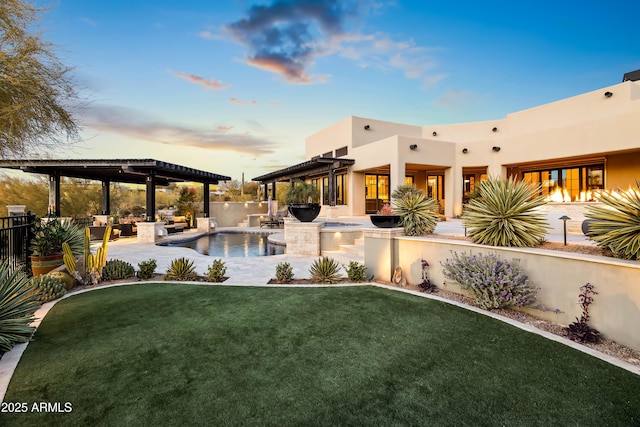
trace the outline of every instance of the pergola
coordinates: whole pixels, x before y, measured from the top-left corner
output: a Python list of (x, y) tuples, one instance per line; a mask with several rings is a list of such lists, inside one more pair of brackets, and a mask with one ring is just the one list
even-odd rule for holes
[(209, 184), (217, 184), (221, 181), (229, 181), (230, 177), (152, 159), (110, 159), (104, 160), (88, 159), (66, 160), (0, 160), (0, 168), (6, 168), (20, 170), (30, 173), (49, 175), (49, 209), (50, 213), (60, 217), (60, 183), (61, 177), (69, 177), (102, 181), (102, 215), (110, 215), (110, 182), (137, 184), (144, 184), (146, 188), (146, 221), (153, 222), (155, 209), (155, 192), (156, 186), (166, 186), (174, 182), (195, 182), (203, 184), (204, 210), (204, 216), (208, 218), (210, 213), (209, 202)]
[(334, 171), (354, 164), (355, 160), (351, 159), (327, 157), (317, 157), (310, 160), (276, 171), (254, 178), (253, 181), (257, 181), (264, 186), (264, 196), (266, 201), (267, 195), (268, 184), (272, 184), (272, 197), (275, 198), (276, 182), (292, 182), (297, 179), (301, 180), (322, 174), (328, 174), (329, 178), (328, 182), (329, 204), (335, 205), (335, 186)]

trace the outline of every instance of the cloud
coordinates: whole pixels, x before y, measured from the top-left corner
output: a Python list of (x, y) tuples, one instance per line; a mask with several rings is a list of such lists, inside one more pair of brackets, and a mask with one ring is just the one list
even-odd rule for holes
[(85, 17), (81, 17), (80, 20), (88, 24), (93, 27), (97, 27), (97, 23), (93, 20), (89, 18)]
[(213, 79), (206, 79), (201, 76), (193, 74), (188, 74), (181, 72), (176, 73), (172, 73), (176, 76), (192, 83), (200, 85), (209, 90), (220, 90), (225, 89), (230, 87), (232, 85), (223, 83), (219, 80)]
[(103, 105), (93, 105), (85, 111), (81, 121), (84, 126), (103, 132), (107, 132), (147, 141), (179, 147), (194, 147), (212, 150), (226, 150), (253, 155), (261, 155), (274, 153), (277, 144), (268, 140), (253, 136), (249, 133), (241, 134), (233, 134), (228, 132), (232, 126), (226, 128), (206, 129), (170, 124), (161, 121), (135, 110), (117, 106)]
[(233, 97), (228, 100), (232, 103), (240, 105), (253, 105), (257, 104), (257, 101), (255, 100), (248, 101), (240, 100), (236, 98)]
[(355, 15), (356, 3), (350, 1), (328, 0), (279, 0), (269, 5), (254, 5), (247, 11), (247, 17), (227, 25), (222, 28), (234, 41), (247, 47), (246, 61), (250, 65), (279, 74), (292, 83), (311, 83), (326, 80), (327, 76), (316, 76), (308, 74), (307, 69), (314, 64), (316, 57), (326, 53), (322, 42), (344, 33), (343, 29), (346, 19)]
[[(364, 34), (349, 30), (349, 25), (367, 15), (380, 15), (386, 8), (395, 6), (395, 2), (384, 3), (374, 0), (277, 0), (269, 5), (253, 5), (244, 18), (222, 27), (222, 33), (247, 48), (245, 62), (251, 66), (278, 74), (290, 83), (308, 84), (326, 82), (330, 76), (325, 74), (312, 74), (310, 70), (320, 56), (337, 54), (343, 58), (356, 62), (359, 67), (401, 71), (406, 78), (420, 80), (424, 89), (445, 77), (444, 73), (432, 74), (437, 63), (432, 55), (433, 49), (420, 46), (412, 40), (395, 40), (383, 33)], [(216, 34), (206, 31), (200, 34), (205, 38), (216, 38)]]
[(234, 127), (231, 125), (221, 125), (217, 127), (218, 130), (224, 132), (230, 131)]

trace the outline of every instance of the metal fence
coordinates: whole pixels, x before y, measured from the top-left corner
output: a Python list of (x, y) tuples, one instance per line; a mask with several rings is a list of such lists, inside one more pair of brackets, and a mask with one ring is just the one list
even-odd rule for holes
[(0, 217), (0, 263), (8, 262), (12, 267), (24, 266), (25, 270), (29, 275), (31, 270), (30, 253), (29, 249), (32, 235), (32, 227), (35, 223), (36, 218), (35, 214), (28, 213), (25, 215), (4, 217)]

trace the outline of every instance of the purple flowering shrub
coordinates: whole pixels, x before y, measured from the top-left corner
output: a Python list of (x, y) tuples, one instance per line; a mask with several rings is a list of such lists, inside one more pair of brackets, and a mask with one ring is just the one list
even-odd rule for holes
[(493, 309), (514, 306), (529, 306), (535, 304), (537, 289), (531, 285), (527, 276), (519, 265), (518, 260), (507, 261), (499, 259), (495, 254), (479, 255), (452, 252), (453, 258), (442, 263), (444, 276), (458, 283), (463, 289), (471, 291), (480, 307), (486, 309)]

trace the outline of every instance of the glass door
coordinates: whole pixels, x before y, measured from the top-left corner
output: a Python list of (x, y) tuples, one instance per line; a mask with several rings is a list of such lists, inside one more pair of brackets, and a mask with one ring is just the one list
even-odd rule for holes
[(384, 204), (389, 202), (390, 198), (390, 180), (389, 175), (367, 174), (365, 176), (365, 209), (367, 214), (377, 213)]

